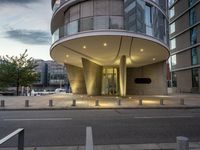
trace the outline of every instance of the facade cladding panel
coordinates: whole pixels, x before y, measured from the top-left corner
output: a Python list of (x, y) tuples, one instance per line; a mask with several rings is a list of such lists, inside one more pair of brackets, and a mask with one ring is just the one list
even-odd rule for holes
[[(77, 94), (80, 93), (81, 89), (75, 91), (81, 80), (81, 86), (87, 88), (81, 91), (87, 91), (87, 94), (92, 95), (115, 95), (126, 96), (126, 94), (166, 94), (167, 90), (166, 83), (166, 67), (165, 63), (169, 56), (168, 45), (169, 47), (169, 24), (167, 15), (168, 13), (168, 5), (167, 1), (161, 0), (87, 0), (83, 1), (61, 0), (52, 0), (52, 7), (54, 12), (51, 24), (52, 39), (53, 44), (51, 50), (51, 54), (52, 58), (65, 64), (66, 68), (72, 66), (67, 70), (71, 78), (69, 82), (71, 81), (72, 91)], [(113, 44), (113, 47), (105, 53), (111, 53), (113, 50), (115, 45), (120, 45), (116, 49), (114, 60), (110, 60), (110, 64), (106, 63), (106, 59), (100, 56), (101, 55), (107, 57), (106, 54), (101, 54), (100, 51)], [(64, 53), (58, 54), (65, 50), (70, 52), (70, 57), (74, 54), (73, 59), (77, 59), (74, 53), (79, 52), (77, 53), (79, 60), (73, 63), (65, 58), (61, 58)], [(94, 41), (90, 38), (93, 37), (104, 42), (102, 49), (87, 41), (90, 39), (98, 45), (98, 40)], [(74, 74), (79, 66), (79, 74), (83, 74), (81, 79), (76, 79)], [(98, 85), (94, 80), (94, 74), (92, 70), (99, 70), (98, 75), (95, 75), (98, 79)], [(135, 82), (136, 79), (147, 79), (152, 82), (145, 83)], [(82, 54), (83, 49), (90, 51), (90, 45), (93, 49), (91, 56), (89, 52)], [(111, 39), (111, 42), (115, 40), (117, 38), (119, 43), (106, 43), (106, 39)], [(134, 49), (134, 42), (138, 40), (141, 45)], [(125, 59), (125, 63), (120, 62), (122, 57)], [(123, 73), (119, 66), (126, 69)], [(137, 57), (134, 51), (140, 51)], [(98, 50), (97, 57), (93, 52)], [(146, 45), (146, 50), (142, 49), (143, 45)], [(156, 82), (157, 76), (159, 76), (159, 82)], [(139, 62), (135, 62), (134, 58), (137, 58)], [(142, 53), (146, 56), (138, 56)], [(88, 68), (85, 66), (93, 66), (92, 68)], [(83, 43), (88, 42), (86, 45), (79, 43)], [(121, 82), (121, 80), (125, 80), (127, 82)], [(105, 39), (101, 39), (102, 35)], [(148, 50), (149, 46), (152, 50)], [(160, 56), (162, 59), (158, 60)], [(60, 46), (60, 49), (56, 48)], [(88, 34), (95, 33), (92, 35)], [(155, 54), (157, 55), (155, 59)]]
[(170, 18), (170, 27), (174, 22), (175, 24), (175, 32), (171, 33), (170, 36), (170, 43), (173, 44), (172, 39), (176, 39), (175, 45), (175, 49), (171, 49), (171, 56), (177, 55), (176, 56), (176, 64), (171, 66), (172, 68), (171, 72), (172, 72), (172, 82), (177, 84), (172, 84), (177, 90), (175, 91), (179, 92), (194, 93), (198, 93), (200, 92), (199, 88), (200, 84), (199, 78), (200, 68), (200, 47), (199, 49), (200, 41), (200, 1), (198, 0), (187, 0), (185, 1), (177, 1), (171, 6), (169, 12), (171, 9), (175, 9), (175, 13), (174, 17)]

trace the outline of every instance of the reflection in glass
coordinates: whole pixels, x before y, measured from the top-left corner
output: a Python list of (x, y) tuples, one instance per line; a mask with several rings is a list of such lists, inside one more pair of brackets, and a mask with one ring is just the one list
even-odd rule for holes
[(97, 16), (99, 17), (95, 17), (94, 20), (94, 30), (103, 29), (109, 29), (109, 17), (107, 16)]
[(110, 19), (110, 29), (123, 29), (123, 17), (113, 16), (111, 16)]
[(91, 17), (89, 18), (84, 18), (80, 20), (80, 31), (94, 30), (93, 29), (93, 18)]
[(193, 50), (191, 52), (192, 60), (192, 65), (197, 65), (198, 63), (198, 57), (197, 48), (195, 47), (191, 49)]
[(117, 95), (118, 93), (118, 69), (116, 68), (104, 68), (103, 71), (102, 86), (102, 95)]
[(197, 28), (195, 27), (191, 29), (190, 32), (190, 37), (191, 45), (198, 43), (197, 42)]
[(78, 21), (72, 21), (74, 22), (70, 22), (67, 27), (67, 34), (69, 35), (76, 34), (78, 31)]

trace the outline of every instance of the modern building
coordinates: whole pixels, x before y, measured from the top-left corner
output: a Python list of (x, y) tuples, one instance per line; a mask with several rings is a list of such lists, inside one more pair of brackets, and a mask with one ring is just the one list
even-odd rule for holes
[(67, 77), (66, 70), (64, 66), (65, 65), (58, 64), (55, 62), (50, 60), (48, 61), (40, 60), (36, 60), (37, 65), (39, 65), (33, 70), (38, 73), (39, 79), (38, 77), (38, 81), (33, 84), (33, 89), (41, 91), (46, 90), (54, 90), (57, 88), (64, 88), (67, 90), (69, 89), (69, 85)]
[(200, 91), (199, 89), (200, 85), (199, 77), (200, 71), (200, 0), (170, 0), (169, 3), (170, 31), (170, 37), (171, 67), (172, 81), (172, 85), (176, 88), (176, 92), (199, 93)]
[(168, 44), (168, 28), (169, 24), (168, 19), (168, 4), (166, 0), (52, 0), (52, 4), (53, 14), (51, 22), (51, 30), (53, 37), (53, 42), (50, 51), (50, 55), (56, 62), (64, 64), (66, 67), (69, 80), (73, 93), (93, 95), (118, 95), (123, 96), (137, 94), (167, 94), (166, 69), (166, 61), (170, 56)]

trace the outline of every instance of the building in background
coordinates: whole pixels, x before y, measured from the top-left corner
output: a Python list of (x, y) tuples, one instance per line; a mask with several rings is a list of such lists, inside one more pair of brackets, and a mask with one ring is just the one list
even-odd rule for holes
[(35, 72), (37, 72), (39, 77), (37, 83), (36, 81), (33, 85), (33, 89), (37, 91), (50, 90), (50, 91), (54, 90), (58, 88), (63, 88), (67, 90), (65, 91), (69, 91), (69, 83), (67, 77), (66, 70), (64, 66), (53, 61), (36, 60), (36, 61), (38, 65), (35, 69)]
[(169, 24), (168, 19), (168, 2), (165, 0), (66, 0), (52, 0), (52, 4), (53, 14), (51, 22), (51, 30), (53, 37), (53, 43), (50, 50), (50, 55), (56, 62), (65, 64), (71, 87), (73, 93), (93, 95), (118, 95), (123, 96), (135, 94), (167, 94), (166, 69), (166, 61), (169, 57), (168, 36), (168, 28)]
[(176, 88), (176, 92), (198, 93), (200, 92), (199, 88), (200, 84), (199, 78), (200, 72), (200, 0), (170, 0), (169, 3), (170, 32), (170, 45), (171, 59), (170, 57), (171, 67), (172, 85)]

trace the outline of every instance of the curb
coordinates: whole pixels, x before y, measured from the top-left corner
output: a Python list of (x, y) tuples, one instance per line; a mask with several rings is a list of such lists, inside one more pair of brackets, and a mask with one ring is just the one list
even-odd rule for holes
[(37, 110), (42, 110), (40, 111), (45, 110), (43, 111), (48, 110), (53, 110), (51, 111), (56, 110), (100, 110), (115, 109), (200, 109), (200, 106), (174, 106), (168, 107), (162, 106), (158, 107), (154, 106), (150, 107), (141, 106), (139, 107), (109, 107), (105, 108), (97, 107), (88, 108), (78, 107), (80, 108), (72, 107), (56, 108), (0, 108), (0, 111), (24, 111), (31, 110), (29, 111), (34, 110), (32, 111)]

